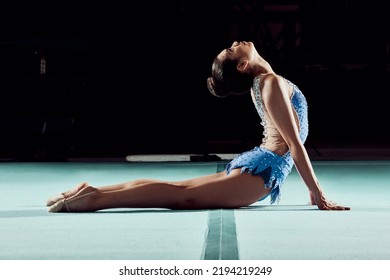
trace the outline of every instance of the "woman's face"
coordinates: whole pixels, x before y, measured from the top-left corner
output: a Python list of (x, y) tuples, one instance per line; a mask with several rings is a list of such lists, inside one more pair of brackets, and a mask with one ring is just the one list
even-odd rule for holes
[(249, 41), (242, 41), (238, 42), (236, 41), (230, 46), (232, 47), (227, 48), (220, 52), (218, 56), (219, 58), (223, 60), (223, 59), (228, 58), (234, 60), (239, 60), (243, 58), (250, 59), (251, 59), (256, 51), (255, 50), (253, 43)]

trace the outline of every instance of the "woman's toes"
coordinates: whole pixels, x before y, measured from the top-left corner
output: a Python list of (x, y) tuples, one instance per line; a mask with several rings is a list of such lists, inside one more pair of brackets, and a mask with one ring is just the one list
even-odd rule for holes
[(46, 206), (51, 206), (62, 199), (68, 198), (74, 195), (80, 191), (82, 189), (89, 186), (87, 182), (82, 182), (72, 189), (62, 193), (56, 195), (48, 199), (46, 203)]

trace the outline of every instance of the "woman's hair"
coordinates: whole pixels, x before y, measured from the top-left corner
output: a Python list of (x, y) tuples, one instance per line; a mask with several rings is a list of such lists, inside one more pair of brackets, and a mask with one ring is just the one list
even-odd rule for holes
[(207, 78), (207, 87), (210, 92), (215, 96), (220, 97), (225, 97), (231, 95), (236, 95), (244, 93), (250, 91), (253, 82), (253, 78), (250, 74), (241, 72), (237, 68), (238, 60), (233, 60), (228, 58), (222, 59), (216, 57), (213, 62), (212, 67), (212, 71), (211, 76)]

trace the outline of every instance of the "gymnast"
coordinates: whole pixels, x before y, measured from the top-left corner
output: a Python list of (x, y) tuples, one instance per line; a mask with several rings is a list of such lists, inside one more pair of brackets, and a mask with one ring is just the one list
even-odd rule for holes
[(229, 47), (221, 51), (215, 58), (212, 65), (211, 76), (207, 78), (207, 87), (211, 94), (220, 98), (244, 94), (250, 96), (259, 115), (263, 129), (263, 136), (259, 145), (238, 155), (229, 162), (223, 171), (212, 174), (180, 181), (164, 181), (145, 178), (106, 186), (94, 187), (83, 181), (73, 188), (48, 199), (46, 203), (49, 212), (93, 212), (104, 209), (115, 208), (147, 208), (190, 209), (208, 209), (225, 208), (234, 209), (248, 206), (258, 201), (268, 198), (271, 204), (279, 203), (283, 184), (294, 166), (308, 190), (310, 204), (315, 205), (321, 210), (350, 210), (350, 207), (340, 205), (328, 200), (315, 173), (304, 144), (308, 134), (308, 104), (302, 92), (293, 82), (275, 73), (271, 66), (258, 52), (251, 41), (235, 42)]

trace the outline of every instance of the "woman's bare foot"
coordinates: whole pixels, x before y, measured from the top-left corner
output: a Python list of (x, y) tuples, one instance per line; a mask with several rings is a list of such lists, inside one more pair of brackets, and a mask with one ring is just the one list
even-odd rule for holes
[(90, 212), (94, 211), (90, 209), (88, 205), (89, 205), (88, 200), (91, 197), (87, 197), (96, 193), (97, 189), (93, 187), (89, 186), (88, 186), (81, 189), (74, 195), (70, 197), (61, 199), (48, 208), (48, 212)]
[(82, 189), (88, 186), (88, 183), (86, 182), (82, 182), (72, 189), (56, 195), (48, 199), (46, 203), (46, 206), (51, 206), (55, 204), (57, 202), (63, 199), (69, 198), (77, 193)]

